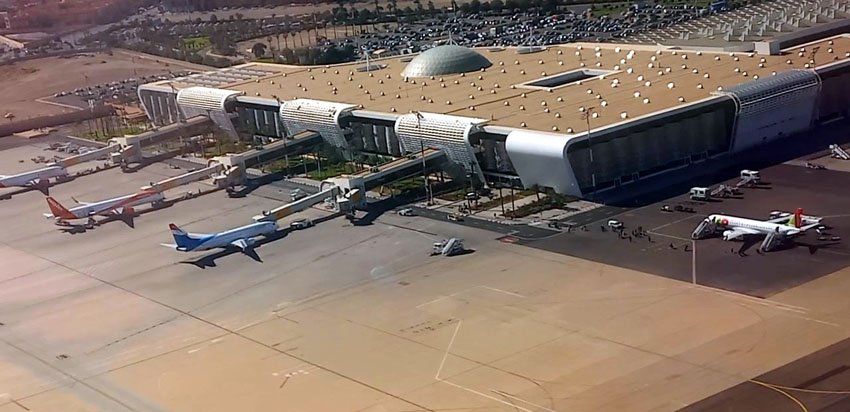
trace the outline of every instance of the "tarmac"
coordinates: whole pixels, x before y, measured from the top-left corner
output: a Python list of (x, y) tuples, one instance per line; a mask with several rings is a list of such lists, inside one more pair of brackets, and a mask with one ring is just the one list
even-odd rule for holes
[[(353, 224), (318, 207), (292, 217), (310, 216), (321, 223), (304, 231), (285, 231), (256, 249), (262, 263), (238, 253), (179, 253), (158, 245), (173, 242), (166, 224), (173, 222), (192, 232), (215, 232), (248, 223), (253, 215), (287, 201), (285, 188), (264, 185), (242, 198), (229, 198), (220, 190), (149, 212), (142, 207), (133, 228), (115, 220), (77, 234), (66, 233), (40, 215), (47, 210), (42, 193), (28, 190), (0, 203), (0, 412), (47, 411), (231, 411), (235, 410), (348, 411), (476, 410), (481, 411), (676, 411), (850, 337), (850, 272), (845, 268), (761, 299), (603, 263), (496, 240), (501, 234), (439, 220), (385, 213), (366, 224)], [(51, 187), (51, 194), (61, 202), (93, 200), (132, 192), (152, 181), (184, 172), (156, 163), (128, 175), (114, 168)], [(38, 142), (11, 144), (1, 139), (0, 162), (3, 174), (36, 168), (28, 159), (42, 152)], [(448, 258), (428, 256), (433, 241), (459, 236), (473, 253)], [(205, 183), (196, 183), (172, 193), (210, 189)], [(766, 176), (780, 193), (781, 177), (765, 171)]]
[[(766, 220), (773, 210), (792, 211), (801, 206), (806, 214), (822, 216), (831, 236), (847, 237), (850, 233), (850, 173), (833, 170), (814, 170), (803, 167), (784, 164), (760, 170), (766, 184), (755, 188), (743, 188), (740, 198), (717, 199), (710, 202), (695, 202), (682, 195), (636, 209), (626, 209), (619, 213), (585, 224), (587, 231), (577, 230), (540, 240), (524, 240), (525, 245), (684, 281), (759, 297), (766, 297), (850, 266), (850, 247), (846, 241), (820, 241), (814, 230), (798, 238), (787, 248), (764, 254), (758, 252), (759, 238), (749, 239), (745, 242), (726, 242), (718, 238), (694, 241), (690, 234), (707, 215), (717, 213)], [(602, 231), (609, 218), (625, 223), (625, 238), (610, 230)], [(661, 205), (691, 207), (695, 213), (661, 211)], [(633, 233), (636, 229), (647, 232), (645, 237)], [(723, 183), (733, 185), (740, 179), (733, 179)]]
[(841, 412), (850, 410), (850, 367), (846, 366), (850, 358), (850, 340), (844, 340), (784, 366), (729, 389), (681, 410), (681, 412), (724, 411), (762, 411), (791, 412), (803, 410), (811, 412)]

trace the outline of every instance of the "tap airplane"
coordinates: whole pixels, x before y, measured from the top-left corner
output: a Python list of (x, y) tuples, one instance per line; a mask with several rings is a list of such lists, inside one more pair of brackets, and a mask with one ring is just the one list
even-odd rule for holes
[(789, 216), (781, 216), (767, 221), (717, 214), (713, 214), (704, 219), (692, 234), (692, 238), (701, 239), (718, 232), (722, 232), (722, 239), (727, 241), (736, 240), (741, 240), (748, 235), (765, 237), (760, 247), (762, 251), (766, 252), (771, 250), (776, 246), (792, 237), (799, 235), (812, 228), (820, 226), (820, 220), (814, 221), (811, 217), (805, 220), (806, 225), (804, 225), (803, 208), (798, 208), (794, 214)]
[(236, 249), (257, 261), (263, 262), (253, 249), (256, 243), (255, 237), (260, 236), (269, 237), (279, 229), (275, 221), (267, 221), (250, 224), (225, 231), (213, 234), (187, 233), (172, 223), (169, 225), (176, 244), (162, 244), (160, 245), (184, 252), (203, 251), (217, 248), (228, 249)]
[(49, 183), (49, 179), (67, 177), (68, 173), (64, 167), (58, 166), (50, 166), (45, 168), (40, 169), (7, 176), (0, 175), (0, 188), (7, 187), (21, 187), (36, 188), (46, 194)]
[[(154, 204), (161, 202), (164, 198), (163, 194), (157, 190), (148, 189), (132, 194), (108, 199), (93, 203), (79, 202), (79, 206), (68, 209), (51, 197), (47, 197), (47, 202), (51, 213), (44, 214), (45, 217), (55, 219), (56, 223), (62, 225), (67, 225), (71, 220), (87, 218), (91, 221), (95, 215), (108, 216), (127, 217), (131, 218), (134, 211), (133, 207), (149, 203)], [(125, 222), (132, 227), (132, 220)]]

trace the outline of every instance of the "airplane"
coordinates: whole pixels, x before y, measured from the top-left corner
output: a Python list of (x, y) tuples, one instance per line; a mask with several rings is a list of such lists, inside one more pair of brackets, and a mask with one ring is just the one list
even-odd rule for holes
[(0, 175), (0, 188), (7, 187), (27, 187), (36, 188), (41, 191), (46, 195), (48, 194), (49, 178), (55, 178), (68, 177), (68, 172), (64, 167), (58, 166), (49, 166), (49, 167), (7, 176)]
[(117, 216), (131, 219), (124, 222), (133, 228), (132, 217), (134, 211), (133, 206), (150, 203), (155, 204), (164, 200), (164, 196), (161, 192), (151, 189), (145, 189), (133, 194), (121, 196), (92, 203), (79, 202), (75, 199), (73, 200), (81, 205), (68, 209), (66, 208), (57, 201), (51, 197), (47, 197), (47, 203), (52, 213), (48, 213), (42, 214), (47, 218), (53, 218), (60, 225), (68, 225), (69, 220), (88, 218), (91, 224), (93, 220), (93, 216), (97, 215), (106, 216)]
[(268, 237), (277, 231), (278, 227), (276, 221), (266, 221), (250, 224), (213, 234), (187, 233), (173, 223), (168, 225), (177, 244), (162, 244), (160, 245), (184, 252), (201, 251), (218, 248), (229, 249), (236, 249), (257, 261), (263, 262), (253, 249), (256, 242), (255, 237), (260, 236)]
[(701, 239), (722, 230), (722, 239), (726, 241), (740, 240), (749, 235), (766, 237), (758, 249), (764, 252), (768, 252), (781, 243), (810, 229), (820, 226), (820, 220), (814, 221), (807, 219), (804, 226), (803, 209), (799, 207), (793, 215), (774, 218), (766, 221), (718, 214), (712, 214), (702, 221), (692, 234), (692, 239)]

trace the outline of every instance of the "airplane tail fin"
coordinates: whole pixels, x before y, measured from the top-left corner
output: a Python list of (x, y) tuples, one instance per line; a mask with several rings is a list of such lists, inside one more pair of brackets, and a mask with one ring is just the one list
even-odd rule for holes
[(802, 225), (802, 219), (803, 209), (801, 208), (797, 208), (795, 212), (789, 220), (788, 224), (793, 226), (796, 228), (800, 228)]
[(189, 236), (189, 234), (181, 229), (173, 223), (170, 223), (169, 226), (176, 244), (176, 249), (186, 251), (191, 250), (195, 247), (200, 243), (198, 239), (195, 239)]
[(50, 210), (55, 217), (66, 219), (73, 219), (77, 217), (66, 208), (53, 198), (48, 196), (46, 199)]

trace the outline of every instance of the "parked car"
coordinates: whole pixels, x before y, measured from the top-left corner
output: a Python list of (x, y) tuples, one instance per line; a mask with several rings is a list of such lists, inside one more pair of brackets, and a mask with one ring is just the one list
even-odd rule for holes
[(613, 229), (622, 229), (624, 226), (622, 222), (618, 220), (614, 219), (612, 219), (607, 222), (607, 226)]
[(305, 218), (291, 222), (290, 224), (290, 228), (294, 230), (299, 230), (308, 228), (312, 226), (313, 226), (313, 222), (309, 219)]

